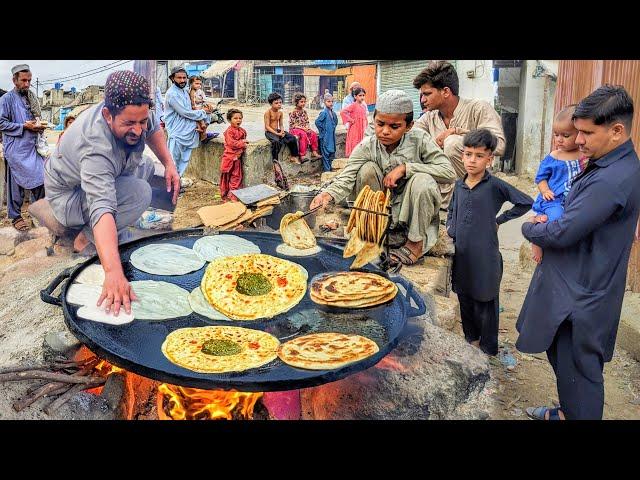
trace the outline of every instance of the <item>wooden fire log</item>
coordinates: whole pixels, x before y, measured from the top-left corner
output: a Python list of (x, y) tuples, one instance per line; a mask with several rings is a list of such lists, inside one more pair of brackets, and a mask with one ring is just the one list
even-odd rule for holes
[(33, 379), (38, 379), (49, 380), (55, 382), (85, 384), (93, 382), (92, 377), (82, 377), (71, 375), (50, 372), (38, 370), (34, 371), (30, 371), (11, 373), (0, 374), (0, 382), (11, 381), (17, 381)]
[(84, 390), (96, 387), (102, 385), (106, 382), (106, 378), (102, 377), (90, 377), (94, 382), (85, 385), (81, 384), (75, 385), (72, 387), (65, 393), (61, 395), (44, 409), (45, 413), (49, 415), (60, 407), (78, 393)]
[[(68, 383), (56, 382), (52, 382), (44, 385), (29, 393), (29, 395), (13, 403), (13, 407), (16, 412), (19, 412), (30, 405), (43, 396), (64, 393), (73, 386)], [(93, 357), (88, 361), (87, 361), (81, 369), (70, 375), (77, 377), (87, 376), (100, 361), (97, 357)]]
[(99, 359), (95, 356), (79, 361), (72, 361), (74, 360), (61, 361), (54, 359), (53, 363), (30, 366), (13, 366), (0, 369), (0, 374), (14, 373), (38, 370), (45, 370), (50, 369), (57, 370), (61, 370), (73, 368), (80, 368), (94, 361), (94, 365), (99, 363)]

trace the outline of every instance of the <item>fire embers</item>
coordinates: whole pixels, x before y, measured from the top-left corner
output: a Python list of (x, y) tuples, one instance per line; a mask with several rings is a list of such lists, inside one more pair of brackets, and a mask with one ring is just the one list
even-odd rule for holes
[(158, 385), (157, 409), (158, 417), (162, 420), (187, 420), (210, 419), (253, 419), (255, 405), (264, 393), (257, 393), (228, 391), (206, 390), (176, 386), (167, 384)]

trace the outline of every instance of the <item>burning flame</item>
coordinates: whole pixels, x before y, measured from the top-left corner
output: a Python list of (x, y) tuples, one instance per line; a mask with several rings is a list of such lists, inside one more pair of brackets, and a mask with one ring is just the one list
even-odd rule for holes
[(407, 372), (409, 370), (397, 360), (388, 355), (381, 360), (375, 367), (381, 369), (391, 371), (403, 372)]
[[(158, 388), (158, 417), (162, 420), (226, 419), (233, 420), (235, 412), (236, 418), (247, 419), (253, 419), (253, 412), (256, 402), (262, 397), (263, 393), (255, 393), (228, 391), (206, 390), (176, 386), (167, 384), (160, 384)], [(165, 409), (165, 399), (167, 405)]]
[[(94, 368), (94, 371), (102, 376), (106, 377), (112, 373), (123, 372), (124, 370), (118, 367), (111, 364), (105, 360), (101, 360)], [(100, 395), (103, 389), (103, 386), (99, 386), (91, 389), (85, 391), (96, 395)]]

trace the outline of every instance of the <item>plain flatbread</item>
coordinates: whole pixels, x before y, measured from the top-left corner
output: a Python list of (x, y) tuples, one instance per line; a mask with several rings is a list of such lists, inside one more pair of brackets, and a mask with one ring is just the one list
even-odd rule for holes
[(320, 246), (316, 245), (310, 248), (302, 249), (295, 248), (289, 245), (283, 243), (276, 246), (276, 253), (286, 256), (298, 257), (314, 255), (318, 253), (322, 250)]
[(121, 325), (131, 323), (134, 319), (133, 311), (131, 314), (127, 314), (122, 306), (117, 317), (112, 312), (107, 313), (103, 307), (98, 307), (94, 305), (84, 305), (78, 309), (77, 316), (84, 319), (98, 322), (113, 325)]
[(372, 340), (359, 335), (336, 333), (315, 333), (295, 338), (281, 345), (278, 350), (278, 357), (285, 363), (300, 368), (315, 370), (336, 369), (372, 356), (379, 351), (378, 345)]
[(73, 283), (67, 291), (66, 298), (67, 302), (78, 305), (88, 305), (95, 306), (102, 292), (102, 286), (78, 283)]
[(104, 270), (100, 264), (92, 264), (87, 267), (81, 271), (79, 275), (76, 277), (75, 281), (79, 283), (102, 286), (104, 282), (105, 278), (105, 274)]
[(130, 262), (135, 268), (148, 273), (158, 275), (183, 275), (200, 269), (205, 265), (205, 261), (200, 258), (192, 249), (173, 244), (149, 244), (138, 249), (133, 252), (130, 257)]
[(195, 312), (208, 318), (215, 320), (233, 320), (215, 309), (210, 305), (204, 296), (200, 287), (198, 285), (189, 295), (188, 299), (191, 307)]
[(132, 312), (136, 319), (145, 320), (162, 320), (186, 316), (192, 313), (192, 309), (188, 299), (189, 295), (188, 291), (176, 285), (167, 282), (147, 280), (129, 282), (138, 300), (132, 302)]
[(261, 253), (259, 246), (252, 242), (236, 235), (230, 235), (223, 234), (219, 235), (206, 236), (199, 239), (193, 244), (193, 249), (199, 257), (209, 262), (217, 258), (228, 256), (232, 256), (250, 253)]

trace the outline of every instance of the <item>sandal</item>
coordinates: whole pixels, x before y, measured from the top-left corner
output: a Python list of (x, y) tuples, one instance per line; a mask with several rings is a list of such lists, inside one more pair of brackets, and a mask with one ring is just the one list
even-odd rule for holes
[[(559, 415), (560, 407), (552, 408), (543, 406), (541, 407), (530, 407), (526, 408), (526, 412), (529, 417), (535, 420), (562, 420)], [(549, 412), (548, 418), (545, 418), (547, 411)]]
[(22, 232), (28, 231), (30, 228), (23, 217), (20, 216), (13, 220), (12, 223), (13, 226), (17, 231)]
[[(400, 263), (407, 266), (414, 265), (424, 262), (424, 257), (416, 257), (407, 246), (403, 246), (396, 249), (392, 249), (389, 253), (391, 260), (392, 265)], [(394, 257), (397, 261), (393, 261)]]

